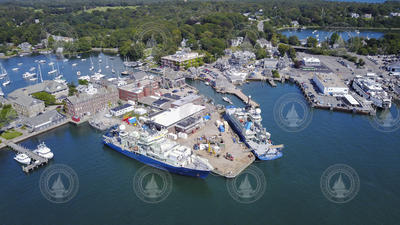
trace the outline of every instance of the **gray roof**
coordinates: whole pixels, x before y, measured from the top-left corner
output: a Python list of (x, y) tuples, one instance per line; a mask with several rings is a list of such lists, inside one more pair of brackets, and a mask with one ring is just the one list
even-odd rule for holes
[(30, 96), (26, 95), (22, 93), (15, 93), (14, 95), (10, 96), (8, 96), (8, 98), (10, 101), (20, 105), (26, 106), (27, 107), (32, 106), (38, 104), (44, 104), (42, 100), (36, 99)]
[(44, 113), (28, 119), (23, 120), (25, 121), (23, 122), (31, 127), (39, 126), (48, 122), (51, 122), (64, 118), (64, 116), (56, 111), (57, 110), (52, 110), (50, 111), (44, 112)]
[(31, 94), (39, 92), (44, 91), (51, 94), (60, 91), (69, 89), (67, 85), (58, 83), (52, 80), (45, 80), (43, 82), (18, 89), (12, 92), (8, 95), (8, 97), (12, 97), (24, 95), (31, 95)]
[(145, 72), (141, 71), (137, 72), (136, 72), (132, 75), (135, 80), (140, 80), (144, 79), (149, 75)]

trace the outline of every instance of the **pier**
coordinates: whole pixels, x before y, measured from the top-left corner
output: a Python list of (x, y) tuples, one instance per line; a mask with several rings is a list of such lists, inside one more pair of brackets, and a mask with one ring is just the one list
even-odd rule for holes
[(7, 143), (7, 144), (10, 148), (18, 153), (25, 154), (34, 161), (30, 165), (24, 166), (22, 166), (22, 170), (26, 173), (29, 173), (30, 171), (35, 169), (39, 167), (48, 163), (48, 159), (45, 158), (40, 156), (32, 151), (20, 145), (16, 144), (12, 142)]
[(259, 104), (244, 94), (241, 90), (237, 89), (225, 90), (220, 90), (216, 89), (217, 92), (225, 94), (226, 93), (234, 95), (243, 101), (244, 103), (249, 104), (254, 107), (259, 107)]

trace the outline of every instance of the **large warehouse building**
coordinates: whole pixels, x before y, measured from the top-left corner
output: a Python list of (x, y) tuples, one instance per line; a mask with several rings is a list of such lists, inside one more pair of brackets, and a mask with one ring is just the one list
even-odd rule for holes
[(342, 96), (348, 94), (349, 90), (349, 88), (342, 82), (339, 79), (334, 73), (326, 74), (319, 73), (314, 75), (313, 80), (316, 85), (321, 92), (325, 95), (338, 96)]
[[(167, 129), (171, 132), (175, 133), (177, 124), (180, 129), (182, 129), (178, 131), (183, 131), (184, 127), (191, 127), (192, 123), (198, 123), (205, 110), (205, 106), (200, 105), (196, 105), (192, 103), (189, 103), (184, 105), (166, 110), (151, 116), (149, 122), (153, 125), (159, 129)], [(194, 119), (187, 119), (192, 118)]]

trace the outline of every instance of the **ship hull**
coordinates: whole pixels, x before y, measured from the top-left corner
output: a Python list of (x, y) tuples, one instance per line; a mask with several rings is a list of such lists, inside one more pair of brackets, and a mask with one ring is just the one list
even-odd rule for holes
[(253, 153), (258, 159), (266, 161), (267, 160), (273, 160), (281, 158), (283, 155), (280, 151), (277, 155), (271, 156), (265, 156), (259, 155), (255, 152), (257, 151), (252, 150)]
[(211, 171), (198, 170), (180, 167), (175, 167), (173, 166), (156, 160), (141, 154), (136, 153), (124, 150), (120, 147), (113, 144), (114, 143), (109, 143), (105, 141), (103, 141), (104, 144), (116, 151), (121, 153), (130, 158), (132, 158), (137, 160), (147, 165), (163, 170), (173, 173), (186, 176), (197, 177), (203, 178), (207, 177), (210, 172)]
[(237, 135), (238, 135), (240, 139), (247, 147), (251, 149), (251, 151), (256, 157), (259, 160), (265, 161), (266, 160), (272, 160), (276, 159), (281, 158), (283, 154), (280, 151), (276, 156), (272, 157), (268, 156), (262, 156), (258, 154), (257, 153), (249, 144), (246, 140), (246, 138), (243, 134), (240, 127), (236, 127), (238, 126), (232, 121), (231, 115), (225, 114), (224, 113), (224, 118), (229, 124)]

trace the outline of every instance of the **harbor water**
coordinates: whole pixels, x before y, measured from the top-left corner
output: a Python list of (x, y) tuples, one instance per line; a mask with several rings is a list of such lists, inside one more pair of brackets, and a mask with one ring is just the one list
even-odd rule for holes
[[(291, 84), (279, 84), (275, 89), (260, 81), (242, 85), (243, 92), (259, 103), (261, 107), (264, 127), (272, 134), (271, 138), (275, 143), (285, 143), (283, 158), (273, 161), (256, 162), (252, 164), (261, 171), (265, 179), (265, 191), (256, 202), (246, 204), (236, 201), (228, 191), (226, 178), (210, 175), (205, 180), (171, 174), (171, 192), (164, 200), (157, 203), (148, 203), (139, 198), (133, 187), (135, 177), (144, 165), (104, 146), (102, 142), (102, 134), (86, 124), (77, 126), (67, 125), (29, 139), (20, 144), (32, 149), (43, 140), (51, 148), (55, 155), (50, 164), (27, 175), (23, 173), (18, 163), (13, 160), (15, 153), (9, 150), (0, 150), (0, 224), (7, 224), (397, 224), (400, 219), (400, 130), (390, 133), (380, 132), (371, 126), (366, 116), (320, 110), (313, 110), (312, 120), (307, 128), (299, 132), (288, 132), (280, 128), (274, 119), (273, 112), (274, 105), (281, 96), (288, 93), (300, 93), (298, 88)], [(349, 165), (357, 172), (360, 182), (360, 189), (355, 198), (345, 204), (338, 204), (328, 200), (321, 191), (320, 180), (324, 171), (330, 166), (339, 163)], [(74, 170), (79, 180), (79, 189), (74, 197), (66, 203), (57, 204), (47, 200), (40, 190), (40, 177), (46, 169), (57, 164), (65, 164)], [(221, 96), (199, 81), (188, 82), (219, 104), (224, 103)], [(233, 96), (229, 96), (235, 105), (243, 106), (239, 99)]]

